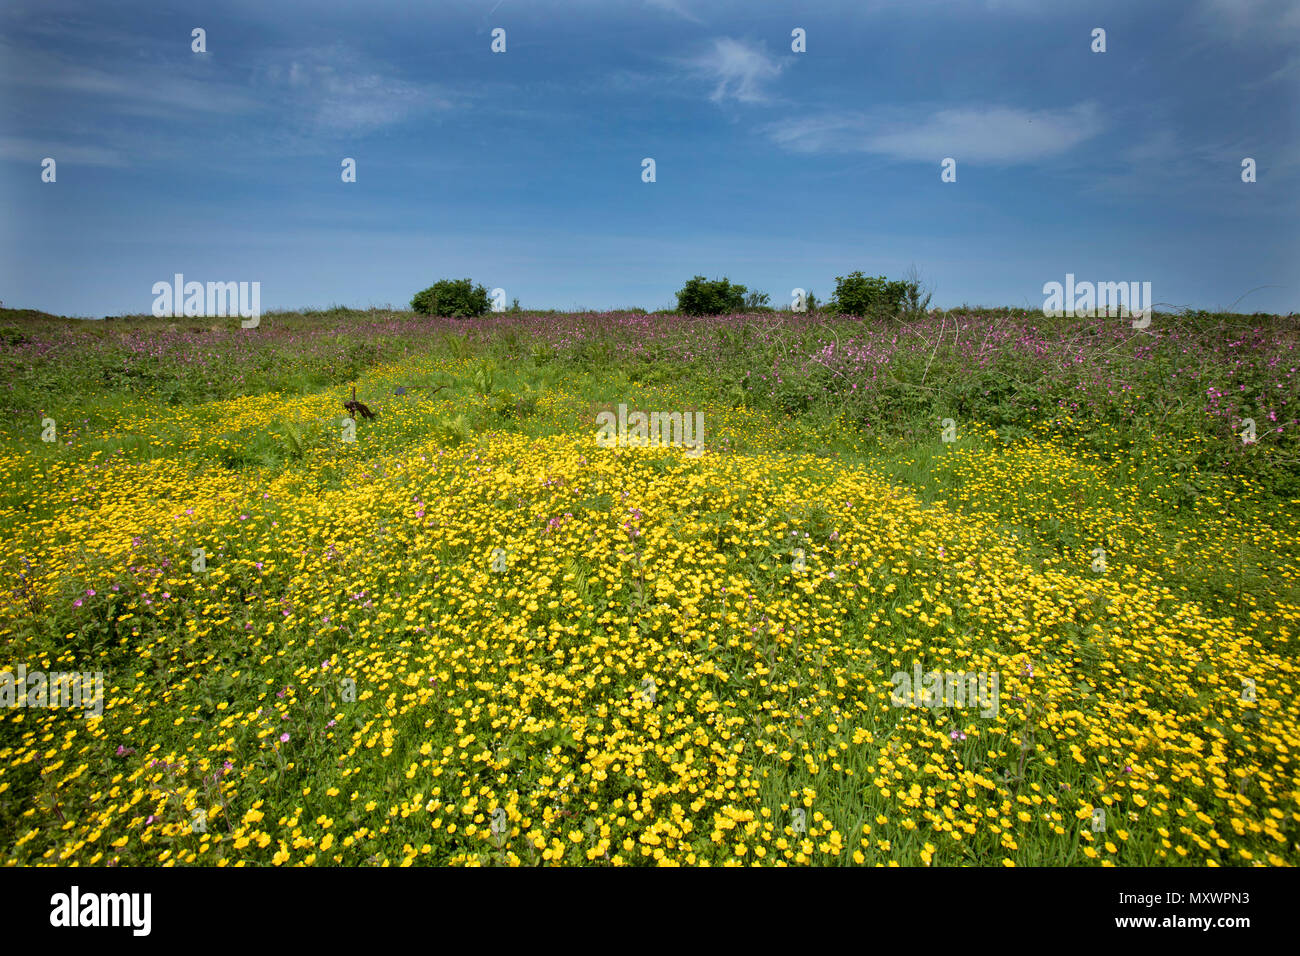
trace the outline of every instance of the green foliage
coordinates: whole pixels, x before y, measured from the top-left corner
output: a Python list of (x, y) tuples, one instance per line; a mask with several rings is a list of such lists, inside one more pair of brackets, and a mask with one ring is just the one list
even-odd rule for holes
[(0, 328), (0, 344), (7, 346), (16, 346), (28, 343), (30, 340), (21, 330), (15, 327), (6, 326)]
[(532, 416), (536, 412), (538, 401), (543, 393), (542, 389), (536, 388), (527, 382), (523, 382), (517, 391), (504, 391), (497, 394), (494, 409), (501, 418), (519, 420)]
[(454, 446), (462, 444), (470, 440), (473, 436), (473, 429), (463, 414), (459, 414), (453, 417), (440, 417), (436, 422), (434, 431), (441, 443), (448, 446)]
[(689, 315), (714, 315), (740, 312), (745, 309), (747, 287), (733, 284), (725, 277), (719, 280), (707, 280), (704, 276), (698, 275), (687, 281), (677, 295), (679, 312)]
[(447, 317), (469, 317), (483, 315), (490, 309), (490, 302), (487, 290), (482, 284), (475, 286), (470, 278), (454, 280), (443, 279), (412, 297), (411, 308), (420, 314)]
[(895, 316), (902, 311), (909, 292), (909, 283), (902, 281), (889, 281), (883, 276), (868, 278), (860, 271), (855, 271), (848, 276), (836, 278), (836, 292), (830, 304), (832, 309), (840, 313), (861, 316)]
[(484, 361), (479, 363), (475, 369), (473, 377), (473, 383), (475, 390), (486, 397), (493, 393), (494, 378), (496, 370), (494, 364)]
[(471, 346), (466, 336), (448, 333), (442, 337), (441, 346), (455, 359), (463, 359), (470, 355)]
[(920, 276), (914, 265), (909, 270), (903, 281), (904, 293), (902, 312), (910, 318), (919, 318), (928, 312), (932, 293), (923, 287)]
[(289, 456), (294, 459), (302, 459), (305, 449), (303, 438), (299, 430), (291, 422), (283, 421), (281, 426), (287, 440)]
[(906, 290), (902, 309), (903, 313), (911, 317), (918, 317), (927, 313), (931, 297), (931, 293), (922, 294), (922, 290), (917, 285), (909, 284)]

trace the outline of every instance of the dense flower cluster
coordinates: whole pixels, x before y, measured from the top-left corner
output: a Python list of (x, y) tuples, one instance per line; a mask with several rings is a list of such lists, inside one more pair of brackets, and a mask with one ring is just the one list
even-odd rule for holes
[[(1085, 864), (1290, 864), (1298, 858), (1297, 513), (1264, 513), (1245, 493), (1208, 489), (1179, 506), (1159, 472), (1070, 443), (1071, 419), (1012, 444), (973, 423), (924, 463), (906, 455), (873, 463), (795, 452), (777, 421), (740, 406), (705, 404), (710, 446), (699, 459), (670, 448), (598, 447), (590, 396), (553, 387), (537, 406), (537, 428), (483, 428), (464, 444), (431, 437), (432, 424), (477, 398), (463, 394), (391, 402), (353, 444), (339, 439), (337, 395), (251, 396), (193, 406), (138, 404), (52, 448), (8, 435), (0, 459), (13, 598), (0, 609), (1, 666), (105, 672), (104, 717), (32, 707), (0, 711), (0, 836), (7, 863), (154, 864)], [(915, 668), (1000, 676), (996, 714), (969, 707), (896, 707), (892, 675)], [(412, 376), (465, 376), (467, 360), (413, 361), (374, 373), (361, 394), (385, 394)], [(265, 440), (284, 453), (261, 468), (227, 463)], [(1208, 604), (1223, 567), (1240, 568), (1237, 589)], [(1170, 523), (1155, 502), (1189, 509), (1195, 521)], [(637, 407), (682, 407), (683, 401), (639, 393)]]

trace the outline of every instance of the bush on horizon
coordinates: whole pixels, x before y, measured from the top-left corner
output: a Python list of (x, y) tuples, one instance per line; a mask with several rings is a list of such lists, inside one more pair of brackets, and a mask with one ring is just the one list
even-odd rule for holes
[(846, 277), (836, 277), (836, 290), (829, 305), (832, 310), (857, 316), (894, 316), (903, 311), (905, 302), (915, 298), (919, 290), (916, 283), (904, 281), (889, 281), (883, 276), (868, 278), (859, 270)]
[(696, 275), (677, 293), (678, 311), (688, 315), (715, 315), (745, 311), (747, 287), (737, 284), (733, 284), (725, 277), (719, 280), (707, 280), (703, 275)]
[(411, 301), (413, 311), (425, 315), (462, 318), (483, 315), (490, 309), (490, 302), (487, 290), (482, 284), (475, 286), (470, 278), (456, 280), (448, 279), (440, 280), (430, 287), (416, 294)]

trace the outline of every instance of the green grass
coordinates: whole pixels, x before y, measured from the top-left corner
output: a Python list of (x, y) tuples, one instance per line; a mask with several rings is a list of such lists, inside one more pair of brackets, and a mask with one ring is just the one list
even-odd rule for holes
[[(653, 860), (652, 846), (683, 862), (795, 862), (1001, 865), (1228, 863), (1297, 861), (1294, 774), (1300, 569), (1290, 431), (1245, 450), (1204, 405), (1205, 382), (1239, 382), (1295, 398), (1295, 377), (1232, 366), (1231, 335), (1255, 324), (1278, 356), (1295, 344), (1284, 319), (1167, 316), (1170, 339), (1097, 344), (1123, 361), (1101, 380), (1054, 369), (1056, 352), (1018, 353), (1013, 340), (982, 368), (917, 330), (867, 396), (854, 393), (833, 365), (795, 361), (863, 330), (831, 316), (775, 340), (758, 320), (646, 338), (630, 350), (603, 318), (559, 317), (587, 335), (551, 336), (540, 313), (418, 330), (399, 315), (338, 309), (263, 317), (260, 340), (196, 323), (135, 319), (91, 326), (4, 311), (0, 316), (11, 423), (0, 427), (0, 527), (9, 542), (0, 633), (9, 661), (104, 670), (115, 699), (95, 729), (68, 712), (0, 713), (0, 831), (9, 861), (227, 862), (316, 862), (545, 863), (557, 840), (598, 862)], [(984, 723), (964, 712), (883, 707), (878, 694), (913, 663), (1002, 673), (1004, 714)], [(595, 449), (595, 414), (623, 403), (634, 409), (705, 411), (707, 459)], [(1097, 332), (1087, 323), (1040, 320), (1041, 334), (1061, 351)], [(202, 366), (156, 346), (188, 331), (214, 340)], [(342, 405), (353, 388), (378, 415), (344, 442)], [(1107, 835), (1098, 838), (1076, 813), (1100, 805), (1112, 815)], [(981, 825), (959, 841), (941, 826), (946, 812)], [(45, 336), (57, 341), (22, 371), (20, 350)], [(498, 839), (488, 822), (512, 798), (509, 833)], [(213, 823), (206, 841), (186, 825), (201, 806)], [(1183, 343), (1201, 348), (1207, 367), (1187, 373)], [(1258, 705), (1236, 696), (1243, 673), (1259, 684)], [(40, 417), (58, 422), (59, 443), (40, 441)], [(209, 570), (189, 573), (192, 548), (208, 550)], [(509, 553), (509, 572), (489, 570), (493, 547)], [(1066, 414), (1059, 401), (1092, 400), (1089, 413)], [(693, 793), (673, 761), (704, 774)], [(339, 690), (338, 673), (357, 681), (355, 701)], [(1129, 762), (1156, 783), (1125, 782)], [(1109, 379), (1145, 398), (1107, 395)], [(946, 417), (958, 422), (955, 442), (940, 437)], [(652, 673), (657, 700), (639, 697)], [(783, 380), (759, 381), (779, 361)]]

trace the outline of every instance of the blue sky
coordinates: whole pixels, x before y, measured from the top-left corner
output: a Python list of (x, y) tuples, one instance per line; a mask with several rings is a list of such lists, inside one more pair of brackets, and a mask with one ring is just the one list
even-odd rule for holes
[[(6, 305), (88, 316), (150, 311), (155, 281), (260, 281), (262, 309), (406, 303), (437, 278), (469, 276), (533, 308), (667, 307), (690, 275), (727, 276), (787, 304), (794, 286), (829, 295), (836, 277), (856, 269), (896, 277), (913, 264), (934, 289), (934, 305), (1042, 305), (1044, 282), (1150, 280), (1156, 305), (1300, 312), (1300, 5), (1292, 0), (964, 0), (860, 0), (844, 3), (567, 0), (161, 3), (8, 0), (0, 14), (0, 299)], [(207, 54), (191, 52), (192, 28), (206, 29)], [(357, 183), (341, 182), (342, 158), (357, 160)], [(1242, 158), (1256, 159), (1257, 183), (1241, 182)], [(57, 160), (57, 182), (41, 182), (42, 158)], [(956, 159), (957, 182), (941, 182), (943, 158)], [(1106, 29), (1106, 53), (1091, 52), (1093, 28)], [(656, 182), (642, 182), (642, 158), (655, 158)], [(792, 29), (806, 30), (806, 53), (792, 52)], [(495, 27), (506, 30), (506, 52), (490, 51)]]

